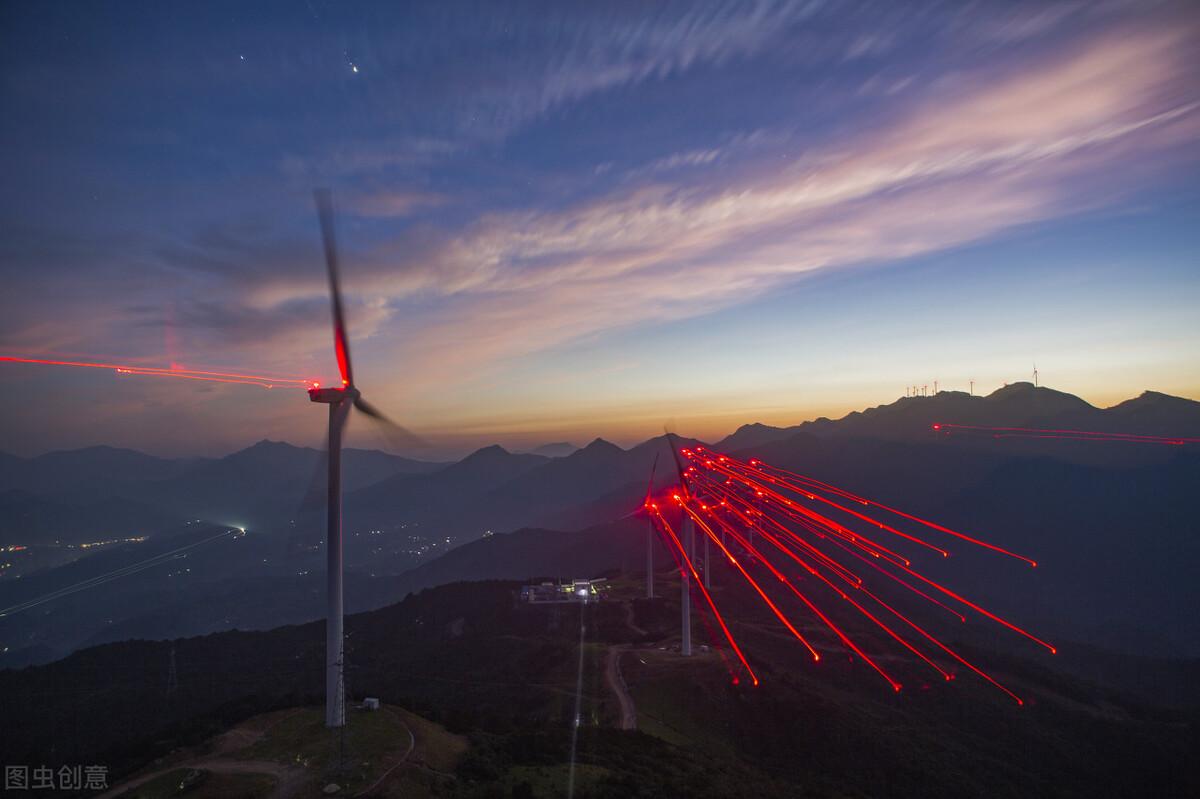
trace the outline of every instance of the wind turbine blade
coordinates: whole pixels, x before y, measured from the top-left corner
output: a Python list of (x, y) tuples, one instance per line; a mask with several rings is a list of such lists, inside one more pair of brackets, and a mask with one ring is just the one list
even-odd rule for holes
[(360, 396), (354, 400), (355, 408), (381, 425), (393, 446), (403, 449), (429, 449), (429, 444), (419, 436), (394, 422)]
[(652, 466), (644, 502), (644, 505), (648, 504), (653, 490), (653, 486), (656, 469), (660, 453), (656, 453)]
[(329, 189), (315, 189), (314, 195), (321, 231), (329, 281), (333, 315), (335, 351), (342, 380), (345, 386), (353, 385), (353, 377), (341, 294), (333, 209), (332, 195)]
[(684, 468), (679, 456), (679, 451), (675, 437), (671, 431), (664, 429), (665, 434), (667, 439), (676, 468), (678, 476), (686, 497), (689, 492), (688, 484), (684, 472)]

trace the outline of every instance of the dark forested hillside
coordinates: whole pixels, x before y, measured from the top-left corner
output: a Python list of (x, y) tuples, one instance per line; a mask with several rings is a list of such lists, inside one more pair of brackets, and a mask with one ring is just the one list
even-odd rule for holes
[[(740, 618), (739, 633), (763, 680), (759, 687), (732, 686), (717, 657), (701, 654), (688, 662), (652, 646), (626, 658), (626, 678), (643, 722), (641, 733), (606, 729), (616, 709), (601, 676), (603, 648), (669, 634), (678, 617), (678, 600), (632, 604), (641, 633), (629, 626), (627, 603), (616, 596), (592, 606), (527, 607), (516, 602), (516, 582), (452, 584), (419, 593), (396, 605), (348, 618), (348, 686), (352, 696), (372, 695), (413, 709), (471, 737), (472, 749), (459, 774), (462, 792), (503, 778), (512, 769), (566, 762), (582, 611), (591, 654), (584, 664), (585, 722), (580, 735), (579, 760), (613, 771), (597, 795), (623, 795), (618, 790), (657, 785), (656, 795), (871, 796), (1074, 796), (1156, 794), (1196, 787), (1186, 759), (1197, 742), (1194, 714), (1150, 710), (1119, 694), (1047, 672), (1035, 659), (976, 652), (1028, 697), (1024, 709), (978, 681), (924, 684), (896, 695), (862, 666), (835, 656), (815, 665), (791, 640), (775, 635), (751, 602), (732, 588), (721, 591), (721, 602)], [(119, 774), (183, 743), (195, 742), (236, 721), (265, 710), (318, 701), (322, 690), (323, 624), (317, 623), (257, 633), (231, 632), (171, 642), (128, 642), (87, 649), (55, 664), (0, 674), (1, 749), (13, 760), (107, 762)], [(172, 657), (177, 667), (176, 682), (168, 680)], [(836, 644), (822, 643), (827, 654), (838, 655)]]

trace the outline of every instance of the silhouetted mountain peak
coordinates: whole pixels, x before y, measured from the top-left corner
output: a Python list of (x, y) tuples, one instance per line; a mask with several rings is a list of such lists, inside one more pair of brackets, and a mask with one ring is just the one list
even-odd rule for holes
[(775, 440), (785, 435), (784, 429), (756, 422), (742, 425), (733, 433), (715, 444), (716, 450), (721, 451), (735, 452), (745, 448), (758, 446), (770, 441)]
[(236, 455), (249, 452), (284, 452), (296, 450), (301, 448), (286, 442), (269, 440), (264, 438), (251, 446), (231, 454)]
[(1022, 403), (1028, 405), (1028, 411), (1042, 415), (1061, 412), (1094, 410), (1093, 406), (1075, 395), (1044, 387), (1037, 387), (1025, 380), (1007, 385), (993, 392), (984, 399), (989, 402)]
[(410, 475), (400, 475), (370, 486), (358, 496), (366, 513), (378, 512), (382, 508), (411, 506), (453, 508), (452, 512), (457, 513), (463, 497), (475, 492), (487, 491), (551, 460), (545, 456), (512, 453), (496, 443), (479, 449), (457, 462), (413, 480)]
[(1200, 402), (1152, 391), (1146, 391), (1136, 398), (1125, 401), (1104, 411), (1118, 423), (1123, 432), (1138, 432), (1169, 436), (1200, 436)]
[(290, 460), (307, 455), (313, 455), (316, 451), (311, 449), (298, 447), (285, 442), (263, 439), (248, 447), (232, 453), (219, 460), (229, 463), (255, 464), (274, 463)]
[(550, 457), (563, 457), (572, 454), (580, 448), (569, 442), (553, 442), (542, 445), (530, 451), (530, 454), (540, 455)]
[(1200, 409), (1200, 402), (1155, 391), (1147, 390), (1137, 397), (1123, 402), (1113, 407), (1109, 410), (1129, 410), (1139, 408), (1157, 408), (1181, 409), (1195, 412)]
[(596, 454), (605, 453), (620, 453), (625, 452), (620, 447), (599, 437), (597, 437), (584, 448), (580, 452)]
[[(1073, 395), (1043, 386), (1036, 386), (1028, 381), (1010, 383), (994, 391), (985, 398), (990, 399), (1007, 399), (1017, 397), (1024, 397), (1040, 395), (1054, 395), (1072, 398), (1084, 402)], [(953, 393), (946, 391), (933, 396), (941, 396)], [(959, 394), (963, 392), (952, 392)]]
[(462, 462), (491, 459), (509, 456), (512, 454), (499, 444), (493, 444), (479, 449), (464, 458)]
[(1030, 394), (1037, 388), (1031, 382), (1025, 381), (1018, 381), (1018, 382), (1007, 384), (986, 396), (990, 399), (1002, 399), (1015, 396), (1022, 396)]
[[(664, 434), (658, 436), (652, 437), (630, 449), (629, 452), (634, 453), (642, 453), (646, 452), (662, 454), (664, 457), (668, 457), (672, 447), (668, 435)], [(698, 443), (695, 439), (685, 438), (675, 435), (675, 444), (680, 447), (686, 447)]]

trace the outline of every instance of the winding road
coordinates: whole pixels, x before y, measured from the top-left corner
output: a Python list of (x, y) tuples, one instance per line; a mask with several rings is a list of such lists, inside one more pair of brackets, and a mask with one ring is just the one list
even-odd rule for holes
[(620, 656), (631, 647), (624, 645), (610, 647), (607, 652), (605, 670), (605, 678), (610, 689), (616, 695), (620, 709), (620, 729), (627, 730), (637, 729), (637, 719), (636, 708), (620, 670)]

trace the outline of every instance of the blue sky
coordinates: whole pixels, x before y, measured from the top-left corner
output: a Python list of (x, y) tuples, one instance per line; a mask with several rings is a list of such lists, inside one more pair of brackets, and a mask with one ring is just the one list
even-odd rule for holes
[[(6, 179), (0, 201), (0, 269), (7, 287), (0, 308), (0, 354), (255, 372), (329, 380), (335, 373), (311, 188), (327, 184), (336, 194), (357, 377), (374, 401), (451, 454), (495, 441), (518, 448), (553, 439), (637, 441), (673, 420), (680, 432), (714, 438), (747, 421), (790, 423), (891, 401), (912, 383), (990, 390), (1040, 369), (1044, 382), (1106, 405), (1149, 389), (1200, 396), (1197, 248), (1200, 14), (1189, 3), (1044, 3), (382, 4), (8, 4), (0, 12), (0, 132)], [(44, 399), (15, 406), (3, 421), (4, 449), (24, 453), (103, 442), (172, 454), (225, 452), (265, 436), (315, 444), (323, 421), (302, 393), (2, 363), (0, 388)], [(356, 444), (379, 443), (360, 425)]]

